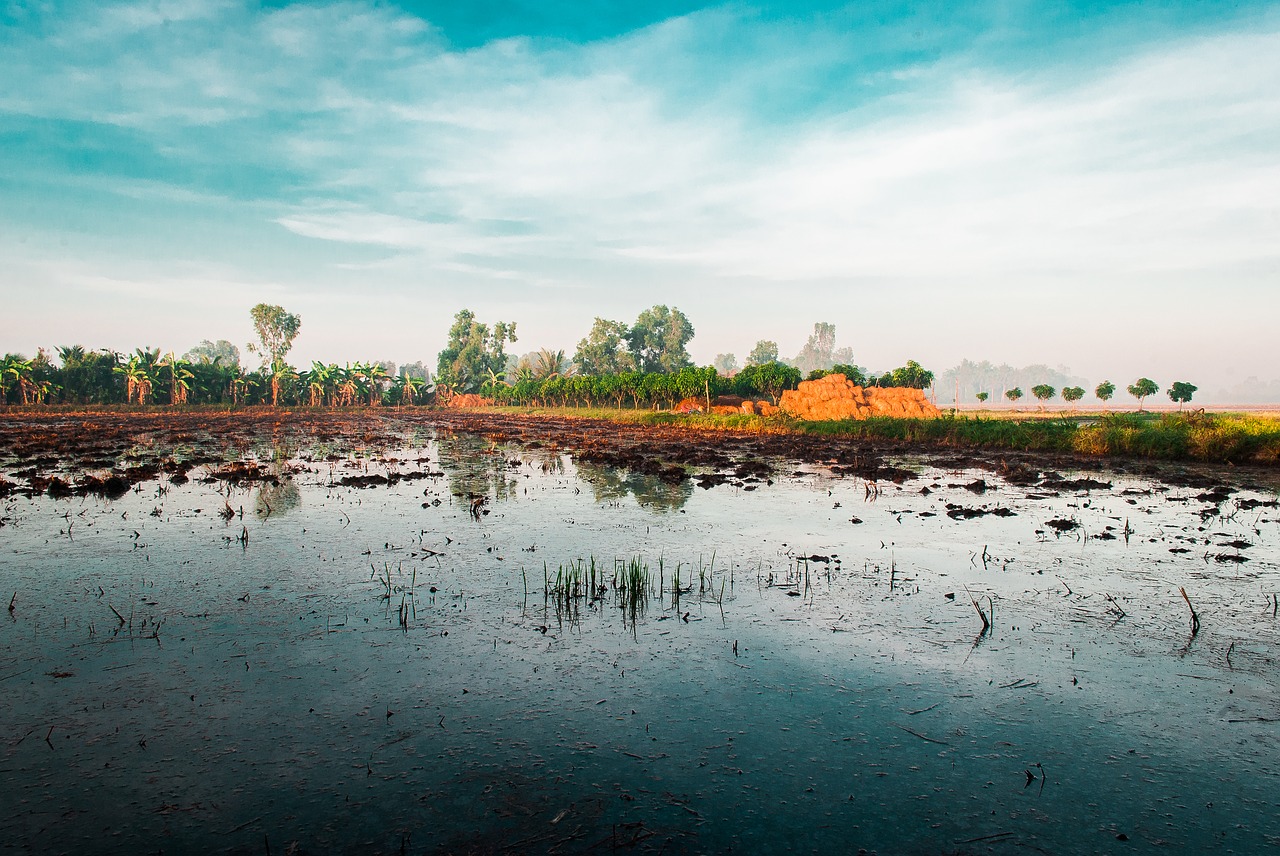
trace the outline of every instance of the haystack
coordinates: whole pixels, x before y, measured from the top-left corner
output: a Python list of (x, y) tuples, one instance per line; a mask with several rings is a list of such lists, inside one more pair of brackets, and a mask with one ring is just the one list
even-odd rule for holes
[(930, 418), (940, 416), (940, 411), (926, 399), (923, 390), (908, 388), (865, 388), (852, 384), (843, 374), (831, 374), (816, 380), (801, 382), (796, 390), (785, 391), (780, 401), (780, 409), (797, 418), (814, 421), (865, 419), (871, 416), (884, 416), (914, 418)]

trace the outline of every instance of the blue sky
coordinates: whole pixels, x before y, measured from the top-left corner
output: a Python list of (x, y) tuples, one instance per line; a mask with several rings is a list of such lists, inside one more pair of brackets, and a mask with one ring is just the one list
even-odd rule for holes
[(277, 302), (304, 318), (293, 360), (433, 359), (458, 308), (520, 325), (516, 349), (573, 348), (597, 315), (627, 321), (655, 302), (681, 307), (698, 330), (690, 351), (703, 364), (725, 350), (743, 357), (762, 337), (795, 354), (816, 320), (836, 323), (838, 341), (874, 370), (916, 359), (940, 371), (964, 358), (1069, 366), (1086, 377), (1226, 383), (1249, 374), (1280, 376), (1280, 118), (1280, 14), (1277, 4), (993, 2), (989, 4), (592, 2), (251, 3), (234, 0), (0, 3), (0, 281), (7, 309), (0, 317), (0, 348), (31, 353), (40, 345), (186, 349), (205, 338), (250, 339), (249, 306)]

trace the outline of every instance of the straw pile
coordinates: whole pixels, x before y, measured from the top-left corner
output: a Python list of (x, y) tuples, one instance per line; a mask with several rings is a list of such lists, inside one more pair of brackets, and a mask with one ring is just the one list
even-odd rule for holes
[(779, 412), (779, 408), (766, 401), (753, 401), (736, 396), (724, 395), (712, 400), (710, 410), (707, 412), (705, 399), (687, 398), (681, 401), (674, 410), (679, 413), (695, 413), (708, 412), (720, 415), (734, 415), (739, 414), (769, 416)]
[(816, 380), (801, 382), (796, 390), (784, 391), (780, 403), (781, 409), (797, 418), (814, 421), (865, 419), (871, 416), (882, 416), (916, 418), (930, 418), (940, 416), (940, 411), (926, 399), (923, 390), (907, 388), (864, 388), (851, 384), (843, 374), (832, 374)]
[(472, 407), (491, 406), (494, 404), (494, 400), (475, 394), (468, 393), (455, 395), (447, 401), (447, 407)]

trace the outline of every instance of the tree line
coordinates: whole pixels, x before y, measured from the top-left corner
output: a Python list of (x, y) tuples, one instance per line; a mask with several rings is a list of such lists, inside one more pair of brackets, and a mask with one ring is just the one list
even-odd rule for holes
[(778, 359), (776, 343), (758, 342), (745, 368), (695, 367), (686, 347), (695, 332), (688, 318), (677, 308), (658, 305), (642, 312), (633, 324), (597, 318), (571, 360), (563, 352), (545, 349), (518, 359), (507, 354), (506, 346), (517, 341), (515, 322), (483, 323), (467, 308), (455, 315), (445, 349), (439, 353), (434, 381), (421, 363), (400, 367), (384, 362), (320, 363), (300, 369), (287, 363), (287, 355), (301, 329), (301, 318), (279, 307), (260, 303), (249, 311), (259, 342), (248, 349), (263, 361), (256, 370), (241, 367), (239, 349), (225, 340), (203, 342), (182, 356), (147, 346), (128, 353), (72, 346), (56, 348), (57, 361), (42, 348), (33, 359), (10, 353), (0, 361), (0, 402), (16, 404), (65, 404), (345, 406), (408, 405), (430, 403), (470, 391), (504, 404), (657, 407), (692, 398), (733, 395), (773, 401), (803, 381), (839, 371), (858, 385), (928, 387), (935, 376), (914, 361), (878, 376), (832, 358), (851, 356), (849, 349), (834, 350), (834, 325), (818, 323), (802, 355), (813, 368), (806, 375), (801, 368)]
[[(1142, 377), (1126, 387), (1127, 392), (1138, 401), (1140, 413), (1145, 399), (1159, 392), (1160, 388), (1156, 382), (1146, 377)], [(1179, 381), (1174, 383), (1165, 391), (1172, 401), (1179, 404), (1179, 409), (1191, 401), (1194, 394), (1199, 388), (1189, 382)], [(1035, 398), (1041, 402), (1041, 407), (1059, 393), (1054, 386), (1042, 383), (1031, 387), (1031, 392)], [(1108, 380), (1102, 382), (1095, 387), (1094, 394), (1097, 399), (1105, 404), (1113, 397), (1117, 389), (1115, 384)], [(1084, 387), (1070, 386), (1061, 389), (1061, 396), (1065, 402), (1073, 404), (1081, 400), (1085, 394)], [(1005, 391), (1005, 397), (1012, 403), (1018, 402), (1024, 395), (1023, 390), (1015, 386)], [(978, 392), (975, 397), (981, 403), (985, 403), (989, 397), (988, 392)]]

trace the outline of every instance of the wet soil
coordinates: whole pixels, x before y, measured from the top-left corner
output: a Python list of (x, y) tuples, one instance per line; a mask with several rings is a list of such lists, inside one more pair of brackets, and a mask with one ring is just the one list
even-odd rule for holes
[(273, 478), (266, 467), (242, 460), (246, 453), (328, 445), (333, 458), (345, 450), (395, 448), (418, 431), (473, 433), (490, 441), (571, 453), (575, 460), (655, 477), (673, 485), (692, 479), (703, 488), (727, 483), (742, 487), (765, 480), (790, 463), (828, 466), (832, 473), (899, 485), (916, 477), (913, 471), (897, 464), (906, 455), (944, 469), (988, 471), (1010, 484), (1059, 492), (1107, 486), (1107, 482), (1087, 477), (1065, 480), (1059, 471), (1097, 468), (1181, 487), (1201, 487), (1228, 495), (1237, 488), (1266, 489), (1280, 482), (1270, 470), (1090, 459), (1077, 456), (1001, 451), (946, 450), (905, 442), (831, 438), (779, 432), (710, 430), (672, 426), (648, 426), (605, 420), (452, 410), (408, 411), (300, 411), (254, 408), (237, 411), (163, 411), (146, 413), (123, 411), (9, 412), (0, 421), (0, 465), (9, 471), (0, 481), (0, 494), (120, 496), (133, 485), (163, 475), (179, 484), (195, 466), (225, 465), (216, 476), (241, 483)]

